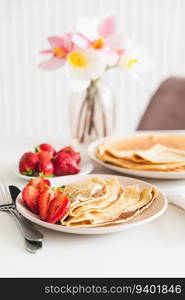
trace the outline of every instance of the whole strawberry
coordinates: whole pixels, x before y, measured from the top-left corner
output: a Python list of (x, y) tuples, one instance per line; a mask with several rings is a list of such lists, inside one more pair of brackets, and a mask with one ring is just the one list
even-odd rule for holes
[(51, 154), (49, 152), (43, 151), (41, 151), (37, 153), (38, 159), (39, 157), (38, 170), (41, 175), (42, 175), (50, 177), (53, 176), (54, 170), (53, 164), (51, 158)]
[(55, 157), (53, 161), (54, 169), (54, 175), (58, 176), (63, 175), (70, 175), (74, 174), (79, 173), (80, 169), (78, 165), (74, 159), (73, 159), (71, 155), (63, 151), (60, 151)]
[(51, 156), (52, 158), (56, 153), (56, 152), (52, 145), (45, 143), (43, 143), (39, 145), (35, 148), (36, 153), (37, 152), (44, 151), (49, 153)]
[(28, 152), (27, 152), (23, 154), (19, 162), (19, 170), (21, 174), (30, 176), (34, 174), (37, 170), (37, 166), (38, 166), (39, 159), (36, 153)]
[(50, 160), (46, 159), (41, 159), (39, 162), (38, 167), (39, 173), (45, 176), (49, 176), (47, 177), (53, 176), (54, 172), (54, 167), (52, 161), (49, 159)]
[(39, 161), (44, 160), (51, 160), (52, 157), (50, 153), (46, 151), (39, 151), (41, 152), (37, 152), (37, 155), (39, 159)]
[(64, 152), (70, 154), (71, 157), (75, 160), (77, 164), (79, 164), (81, 160), (81, 157), (78, 151), (77, 153), (72, 146), (67, 146), (65, 147), (58, 152)]

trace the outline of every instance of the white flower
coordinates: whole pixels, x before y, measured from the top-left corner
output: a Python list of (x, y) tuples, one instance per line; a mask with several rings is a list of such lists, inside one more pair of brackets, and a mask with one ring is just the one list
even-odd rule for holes
[(104, 62), (109, 66), (114, 66), (117, 64), (119, 57), (119, 51), (121, 47), (121, 36), (117, 34), (116, 27), (115, 17), (111, 14), (105, 16), (102, 18), (94, 17), (92, 18), (84, 17), (79, 20), (76, 27), (76, 31), (72, 38), (73, 43), (78, 47), (84, 49), (94, 49)]
[(129, 43), (129, 46), (123, 53), (120, 57), (118, 64), (119, 67), (129, 71), (134, 78), (138, 80), (139, 80), (139, 75), (137, 74), (148, 71), (154, 66), (154, 62), (153, 61), (149, 56), (147, 51), (144, 47), (136, 45), (132, 44), (134, 43)]
[(94, 50), (86, 49), (75, 49), (74, 51), (68, 54), (67, 59), (66, 68), (67, 74), (71, 81), (72, 90), (77, 91), (81, 91), (85, 89), (90, 85), (90, 81), (99, 78), (105, 70), (105, 64), (95, 52)]

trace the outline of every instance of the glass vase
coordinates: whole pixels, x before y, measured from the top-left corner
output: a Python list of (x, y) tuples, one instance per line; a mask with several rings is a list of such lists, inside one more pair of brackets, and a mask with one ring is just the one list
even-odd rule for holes
[(81, 92), (76, 92), (71, 94), (70, 109), (70, 113), (71, 131), (72, 137), (76, 142), (81, 143), (88, 143), (99, 138), (111, 135), (113, 134), (115, 122), (115, 102), (113, 97), (112, 92), (108, 85), (104, 81), (98, 80), (91, 81), (90, 85), (85, 91)]

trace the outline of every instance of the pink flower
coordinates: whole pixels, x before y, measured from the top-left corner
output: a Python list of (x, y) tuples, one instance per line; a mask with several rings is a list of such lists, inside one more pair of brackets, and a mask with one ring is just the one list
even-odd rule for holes
[(53, 70), (58, 68), (64, 65), (67, 59), (67, 56), (73, 49), (74, 44), (73, 43), (71, 40), (72, 34), (70, 33), (65, 33), (64, 35), (60, 37), (58, 36), (53, 36), (48, 38), (48, 40), (51, 46), (51, 49), (41, 51), (42, 54), (51, 54), (52, 56), (48, 59), (44, 61), (39, 64), (39, 67), (45, 70)]
[(78, 23), (76, 28), (77, 32), (73, 35), (72, 40), (77, 46), (84, 49), (89, 48), (93, 49), (96, 51), (98, 51), (105, 63), (109, 65), (115, 65), (118, 61), (120, 53), (122, 53), (121, 44), (121, 37), (117, 35), (116, 29), (116, 25), (114, 16), (109, 15), (100, 20), (96, 17), (90, 18), (85, 17), (80, 19)]

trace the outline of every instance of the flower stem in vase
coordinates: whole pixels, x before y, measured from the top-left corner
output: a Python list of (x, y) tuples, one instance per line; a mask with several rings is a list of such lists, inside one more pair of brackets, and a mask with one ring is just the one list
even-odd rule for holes
[(99, 137), (107, 136), (111, 131), (113, 127), (114, 115), (114, 103), (111, 91), (107, 86), (102, 80), (98, 79), (96, 80), (92, 80), (88, 88), (82, 92), (74, 94), (72, 94), (73, 105), (71, 107), (71, 111), (73, 131), (73, 137), (80, 143), (87, 143)]
[(90, 110), (90, 117), (89, 126), (88, 135), (90, 136), (92, 132), (92, 130), (95, 126), (95, 120), (94, 122), (95, 112), (95, 105), (97, 93), (97, 90), (95, 86), (93, 88), (93, 92), (91, 89), (90, 98), (90, 103), (91, 101)]
[(84, 115), (85, 115), (84, 119), (84, 123), (82, 129), (82, 133), (81, 137), (79, 134), (80, 138), (79, 140), (81, 144), (82, 143), (83, 143), (85, 139), (85, 133), (87, 128), (88, 122), (88, 118), (90, 110), (90, 104), (89, 104), (90, 102), (88, 97), (86, 97), (86, 110)]
[(107, 128), (107, 123), (106, 116), (104, 110), (103, 104), (101, 103), (100, 98), (97, 92), (97, 102), (99, 103), (97, 103), (101, 110), (102, 121), (103, 125), (103, 136), (107, 136), (108, 135)]
[[(77, 131), (77, 136), (81, 137), (79, 139), (80, 143), (83, 143), (86, 138), (86, 134), (89, 136), (91, 136), (93, 128), (95, 128), (94, 116), (95, 100), (97, 91), (95, 82), (91, 81), (91, 83), (87, 90), (86, 96), (80, 110), (78, 122)], [(80, 134), (80, 127), (81, 119), (83, 122), (83, 110), (85, 110), (84, 115), (84, 121), (82, 127), (82, 134)]]
[(80, 135), (80, 131), (82, 119), (82, 116), (85, 109), (85, 106), (87, 106), (87, 98), (85, 98), (81, 106), (78, 119), (77, 125), (76, 136), (79, 137)]

